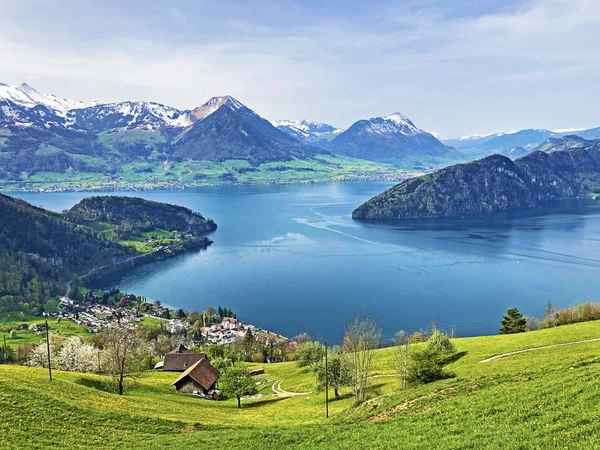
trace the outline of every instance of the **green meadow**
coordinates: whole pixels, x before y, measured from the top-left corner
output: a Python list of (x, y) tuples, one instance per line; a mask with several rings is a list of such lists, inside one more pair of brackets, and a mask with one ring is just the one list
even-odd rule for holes
[[(415, 170), (406, 167), (339, 156), (319, 155), (309, 160), (294, 159), (289, 161), (264, 163), (254, 167), (244, 160), (230, 160), (219, 163), (207, 161), (165, 161), (158, 158), (137, 159), (122, 166), (117, 173), (106, 173), (95, 171), (84, 172), (80, 171), (23, 173), (20, 180), (0, 181), (0, 188), (5, 191), (28, 190), (101, 190), (124, 189), (146, 189), (176, 187), (192, 187), (234, 184), (278, 184), (388, 179), (398, 180), (417, 174)], [(95, 167), (103, 167), (102, 161), (79, 155), (71, 155)], [(45, 154), (52, 153), (54, 149), (48, 146), (37, 150)]]
[[(201, 446), (237, 448), (439, 448), (444, 449), (519, 448), (600, 448), (600, 341), (566, 345), (512, 355), (488, 362), (481, 361), (495, 355), (538, 347), (600, 338), (600, 322), (588, 322), (521, 334), (454, 339), (458, 357), (447, 367), (453, 377), (425, 385), (413, 385), (403, 391), (396, 373), (394, 348), (377, 350), (369, 389), (369, 400), (356, 406), (347, 390), (342, 391), (342, 399), (329, 401), (330, 418), (325, 418), (325, 395), (313, 393), (314, 376), (308, 369), (298, 368), (296, 362), (256, 365), (265, 369), (265, 375), (257, 377), (262, 397), (244, 400), (239, 410), (235, 399), (213, 402), (175, 393), (170, 385), (177, 375), (173, 373), (148, 372), (130, 384), (123, 397), (105, 391), (105, 376), (54, 371), (54, 382), (48, 382), (47, 370), (8, 365), (0, 366), (0, 431), (4, 448), (186, 448)], [(273, 384), (280, 381), (280, 390), (308, 394), (291, 396), (274, 395)]]

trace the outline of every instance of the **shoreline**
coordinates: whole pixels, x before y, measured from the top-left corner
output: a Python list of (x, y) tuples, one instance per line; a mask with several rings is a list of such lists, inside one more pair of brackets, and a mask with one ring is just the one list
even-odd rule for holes
[[(199, 188), (235, 186), (262, 186), (285, 185), (299, 185), (341, 183), (366, 182), (391, 182), (398, 183), (407, 179), (423, 175), (423, 172), (416, 172), (405, 175), (393, 175), (387, 174), (379, 176), (370, 176), (344, 177), (340, 179), (334, 178), (323, 180), (289, 181), (253, 182), (219, 183), (172, 183), (149, 185), (122, 184), (118, 183), (114, 185), (101, 185), (97, 187), (85, 187), (81, 188), (63, 183), (61, 185), (51, 188), (37, 188), (39, 189), (25, 187), (14, 189), (9, 187), (8, 190), (0, 183), (0, 192), (9, 193), (61, 193), (84, 192), (96, 193), (99, 192), (109, 193), (114, 192), (129, 192), (165, 190), (180, 191)], [(72, 182), (73, 185), (82, 183)], [(37, 184), (42, 184), (46, 182), (37, 182)]]

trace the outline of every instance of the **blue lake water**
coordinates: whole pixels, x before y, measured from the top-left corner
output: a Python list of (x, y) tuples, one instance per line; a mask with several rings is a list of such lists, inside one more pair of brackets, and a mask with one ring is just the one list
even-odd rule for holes
[[(101, 280), (98, 286), (104, 288), (114, 287), (174, 306), (191, 310), (220, 305), (233, 309), (242, 320), (288, 336), (306, 332), (315, 337), (339, 343), (345, 322), (354, 315), (372, 312), (389, 339), (400, 329), (411, 331), (427, 328), (433, 320), (441, 329), (454, 325), (459, 336), (497, 333), (501, 316), (508, 307), (517, 306), (524, 314), (540, 316), (548, 300), (562, 307), (581, 301), (600, 301), (600, 202), (588, 201), (573, 202), (556, 208), (516, 214), (437, 220), (412, 220), (390, 223), (368, 223), (353, 221), (350, 214), (356, 206), (389, 187), (390, 183), (341, 183), (333, 184), (204, 188), (184, 191), (156, 191), (124, 194), (187, 206), (215, 220), (220, 228), (210, 236), (215, 242), (208, 249), (126, 270)], [(61, 194), (18, 194), (26, 201), (57, 211), (68, 208), (90, 193), (65, 193)]]

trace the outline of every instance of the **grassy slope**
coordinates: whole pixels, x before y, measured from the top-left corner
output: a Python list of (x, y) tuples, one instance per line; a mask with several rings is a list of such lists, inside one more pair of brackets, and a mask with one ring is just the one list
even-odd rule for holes
[[(330, 420), (323, 418), (323, 393), (286, 398), (268, 397), (244, 401), (242, 410), (237, 410), (235, 400), (209, 402), (175, 394), (169, 385), (176, 375), (167, 373), (152, 373), (143, 378), (122, 398), (93, 387), (103, 382), (100, 376), (55, 372), (55, 382), (49, 384), (46, 371), (14, 366), (0, 366), (0, 409), (3, 413), (0, 430), (6, 448), (35, 447), (67, 447), (178, 448), (225, 443), (232, 448), (399, 448), (592, 448), (600, 446), (599, 406), (600, 402), (600, 342), (574, 345), (516, 355), (484, 364), (477, 362), (495, 354), (544, 345), (594, 338), (600, 336), (600, 322), (592, 322), (519, 335), (456, 339), (455, 345), (465, 355), (449, 367), (457, 377), (401, 391), (396, 377), (382, 377), (371, 380), (373, 398), (359, 407), (353, 407), (351, 398), (330, 402)], [(281, 388), (290, 391), (303, 391), (312, 389), (312, 375), (290, 363), (264, 365), (268, 377), (284, 380)], [(393, 350), (385, 349), (378, 352), (375, 373), (393, 373)]]
[[(34, 324), (43, 324), (47, 319), (51, 333), (57, 332), (66, 337), (87, 335), (85, 328), (67, 320), (62, 320), (58, 322), (57, 318), (53, 317), (44, 318), (26, 315), (21, 319), (18, 313), (0, 313), (0, 340), (6, 335), (7, 344), (13, 348), (29, 343), (37, 343), (43, 339), (45, 335), (39, 334), (32, 330), (20, 330), (16, 331), (16, 338), (10, 338), (9, 331), (16, 326), (23, 324), (31, 325)], [(3, 339), (0, 343), (3, 346)]]

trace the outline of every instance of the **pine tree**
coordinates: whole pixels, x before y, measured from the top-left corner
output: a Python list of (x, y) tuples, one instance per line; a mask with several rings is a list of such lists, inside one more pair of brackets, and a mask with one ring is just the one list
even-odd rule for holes
[(501, 320), (502, 328), (500, 328), (500, 334), (511, 334), (525, 332), (527, 328), (526, 320), (517, 308), (509, 308), (506, 313)]

